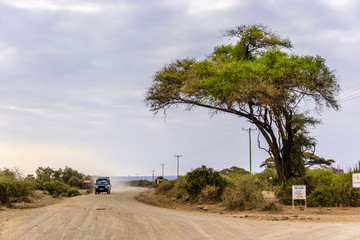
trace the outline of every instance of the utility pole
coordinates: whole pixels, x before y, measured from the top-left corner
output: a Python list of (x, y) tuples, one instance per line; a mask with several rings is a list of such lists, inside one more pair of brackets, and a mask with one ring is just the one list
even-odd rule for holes
[(162, 167), (162, 177), (164, 177), (164, 165), (167, 165), (163, 163), (159, 165), (163, 166)]
[(154, 183), (154, 174), (155, 170), (152, 170), (152, 175), (153, 181)]
[(183, 156), (181, 155), (175, 155), (173, 156), (177, 158), (177, 179), (179, 176), (179, 158)]
[(252, 168), (251, 153), (251, 133), (252, 131), (256, 131), (257, 129), (258, 128), (253, 129), (249, 128), (248, 129), (244, 128), (241, 128), (245, 131), (248, 131), (249, 135), (249, 152), (250, 168), (250, 174), (252, 174)]

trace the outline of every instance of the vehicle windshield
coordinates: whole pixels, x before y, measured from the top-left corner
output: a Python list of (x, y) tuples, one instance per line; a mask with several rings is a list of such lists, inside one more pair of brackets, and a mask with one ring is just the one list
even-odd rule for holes
[(108, 180), (97, 180), (96, 183), (96, 185), (100, 185), (105, 184), (105, 185), (110, 183), (109, 182)]

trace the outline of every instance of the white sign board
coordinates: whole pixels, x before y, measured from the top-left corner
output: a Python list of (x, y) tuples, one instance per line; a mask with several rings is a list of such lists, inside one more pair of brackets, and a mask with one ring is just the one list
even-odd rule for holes
[(352, 180), (353, 188), (360, 188), (360, 173), (353, 173), (352, 176)]
[(306, 186), (304, 185), (293, 185), (292, 188), (292, 194), (293, 200), (306, 200)]

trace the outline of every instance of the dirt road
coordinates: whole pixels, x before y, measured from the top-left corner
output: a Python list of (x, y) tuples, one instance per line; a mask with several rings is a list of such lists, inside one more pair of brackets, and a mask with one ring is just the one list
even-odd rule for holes
[(56, 204), (36, 209), (14, 211), (10, 214), (5, 211), (0, 212), (0, 239), (37, 239), (50, 239), (54, 240), (59, 239), (154, 239), (237, 239), (304, 239), (308, 240), (313, 239), (319, 240), (324, 239), (328, 240), (333, 239), (358, 239), (360, 235), (360, 222), (336, 223), (328, 223), (313, 221), (263, 221), (239, 218), (235, 218), (230, 215), (210, 214), (193, 212), (179, 211), (149, 206), (136, 201), (134, 197), (142, 189), (132, 188), (127, 188), (111, 194), (87, 195), (67, 199)]

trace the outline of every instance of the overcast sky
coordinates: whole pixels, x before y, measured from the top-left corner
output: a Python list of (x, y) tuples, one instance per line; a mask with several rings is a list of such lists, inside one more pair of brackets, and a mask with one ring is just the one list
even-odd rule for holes
[[(203, 165), (219, 170), (233, 166), (238, 166), (249, 170), (249, 136), (242, 128), (254, 127), (242, 119), (227, 115), (210, 116), (206, 110), (196, 109), (190, 112), (178, 109), (168, 111), (166, 120), (162, 114), (154, 117), (144, 103), (145, 92), (151, 86), (154, 74), (166, 64), (178, 58), (195, 57), (200, 60), (207, 56), (215, 46), (228, 43), (228, 39), (221, 37), (225, 30), (243, 24), (264, 24), (283, 37), (288, 37), (294, 45), (293, 52), (302, 55), (319, 55), (326, 59), (328, 66), (335, 71), (342, 89), (339, 99), (342, 107), (340, 112), (325, 111), (322, 115), (323, 124), (311, 131), (318, 141), (316, 155), (336, 160), (335, 164), (346, 168), (353, 167), (360, 159), (358, 152), (360, 131), (359, 124), (360, 83), (358, 76), (360, 61), (360, 4), (355, 0), (163, 0), (124, 0), (0, 0), (0, 168), (19, 168), (25, 174), (33, 174), (37, 167), (63, 168), (69, 166), (87, 174), (121, 176), (151, 175), (154, 169), (156, 175), (161, 175), (161, 163), (165, 164), (165, 175), (176, 175), (176, 154), (184, 155), (180, 159), (180, 174), (184, 173)], [(257, 132), (252, 132), (253, 171), (260, 172), (259, 164), (269, 156), (256, 146)]]

